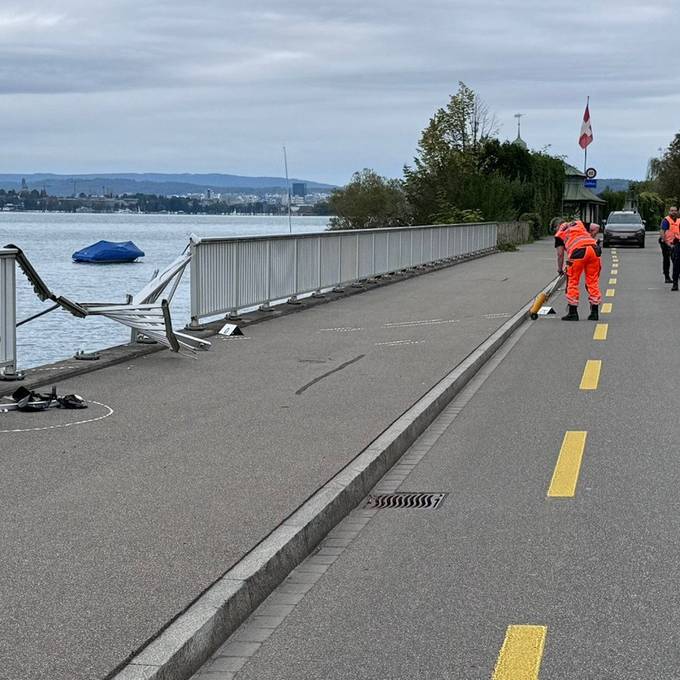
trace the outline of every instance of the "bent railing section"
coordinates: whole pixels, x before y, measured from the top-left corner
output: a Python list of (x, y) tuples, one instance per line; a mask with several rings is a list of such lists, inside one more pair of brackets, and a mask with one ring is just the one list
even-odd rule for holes
[(5, 369), (14, 370), (16, 366), (16, 277), (15, 266), (16, 250), (0, 248), (0, 371)]
[(490, 251), (497, 246), (497, 225), (493, 223), (343, 231), (328, 231), (319, 233), (235, 238), (191, 238), (191, 325), (198, 326), (201, 319), (260, 305), (267, 307), (272, 302), (345, 285), (361, 280), (439, 261), (454, 260)]

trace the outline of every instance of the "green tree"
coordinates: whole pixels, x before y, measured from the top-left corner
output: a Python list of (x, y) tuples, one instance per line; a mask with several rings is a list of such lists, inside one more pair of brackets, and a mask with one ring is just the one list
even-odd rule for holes
[(606, 201), (606, 205), (603, 211), (603, 217), (607, 218), (611, 212), (623, 210), (625, 206), (628, 196), (628, 191), (612, 191), (611, 189), (607, 188), (599, 194), (600, 198)]
[(663, 199), (656, 192), (642, 191), (637, 197), (639, 214), (645, 223), (647, 229), (652, 230), (657, 230), (665, 214), (665, 204)]
[(349, 184), (342, 188), (334, 190), (329, 201), (330, 210), (335, 216), (330, 221), (330, 229), (356, 229), (404, 226), (412, 224), (412, 215), (401, 180), (384, 178), (370, 168), (354, 174)]
[(473, 212), (488, 220), (516, 219), (521, 213), (537, 213), (545, 226), (560, 208), (564, 178), (564, 168), (561, 160), (542, 153), (532, 152), (517, 144), (499, 141), (495, 136), (496, 128), (495, 119), (481, 99), (463, 83), (459, 83), (458, 92), (451, 97), (447, 106), (435, 112), (421, 136), (416, 157), (412, 166), (405, 167), (405, 188), (418, 223), (455, 221), (455, 217)]
[(660, 158), (655, 158), (650, 161), (649, 168), (648, 179), (652, 181), (655, 190), (662, 196), (666, 197), (671, 203), (678, 204), (680, 197), (680, 132), (674, 138)]

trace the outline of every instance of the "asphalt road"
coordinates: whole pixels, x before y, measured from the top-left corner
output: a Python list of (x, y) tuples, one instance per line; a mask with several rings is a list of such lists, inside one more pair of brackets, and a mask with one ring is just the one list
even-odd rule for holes
[(3, 548), (0, 554), (0, 679), (6, 680), (94, 680), (102, 677), (133, 653), (342, 467), (554, 276), (554, 258), (551, 243), (547, 241), (411, 279), (250, 328), (246, 339), (216, 339), (212, 350), (193, 361), (162, 352), (59, 384), (60, 393), (76, 392), (92, 402), (88, 411), (0, 415), (0, 524)]
[(437, 510), (379, 510), (346, 548), (322, 549), (320, 555), (340, 555), (303, 598), (237, 672), (230, 672), (226, 647), (200, 673), (201, 680), (410, 679), (414, 677), (471, 680), (673, 680), (680, 677), (680, 479), (678, 422), (675, 405), (680, 357), (673, 349), (680, 318), (680, 295), (662, 283), (660, 253), (650, 237), (648, 249), (605, 251), (602, 281), (613, 309), (602, 317), (607, 339), (595, 340), (595, 322), (562, 323), (557, 316), (534, 321), (460, 412), (401, 484), (399, 491), (442, 491), (450, 494)]

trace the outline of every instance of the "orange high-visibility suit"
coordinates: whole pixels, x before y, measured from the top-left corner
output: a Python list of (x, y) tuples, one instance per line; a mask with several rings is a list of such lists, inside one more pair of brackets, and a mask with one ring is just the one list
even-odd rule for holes
[(567, 278), (566, 298), (569, 305), (578, 305), (579, 297), (579, 286), (581, 274), (585, 273), (585, 283), (591, 305), (599, 305), (601, 301), (601, 294), (599, 284), (601, 265), (598, 244), (580, 220), (575, 222), (562, 224), (555, 235), (556, 245), (563, 245), (567, 258), (565, 273)]

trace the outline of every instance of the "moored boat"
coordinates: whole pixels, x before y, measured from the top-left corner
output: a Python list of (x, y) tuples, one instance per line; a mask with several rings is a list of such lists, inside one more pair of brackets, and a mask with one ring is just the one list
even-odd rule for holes
[(120, 242), (112, 242), (104, 240), (100, 241), (73, 253), (72, 258), (74, 262), (79, 263), (109, 264), (126, 263), (130, 263), (145, 255), (132, 241)]

